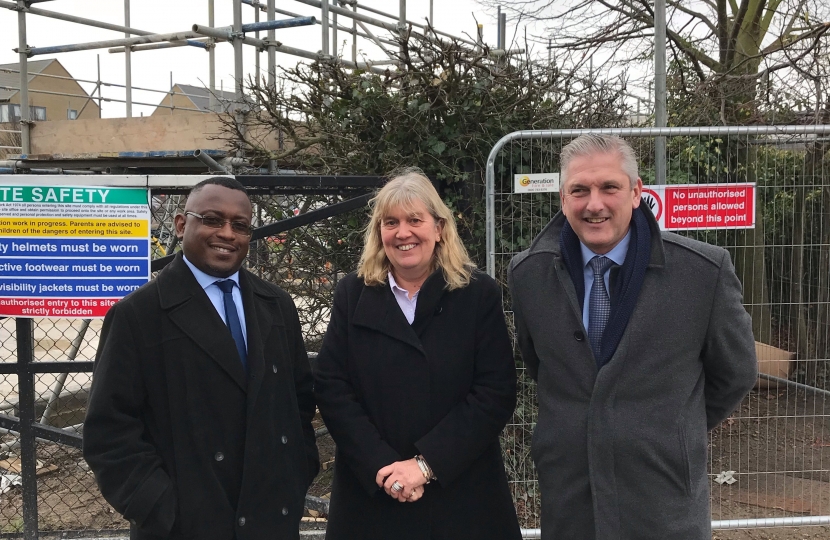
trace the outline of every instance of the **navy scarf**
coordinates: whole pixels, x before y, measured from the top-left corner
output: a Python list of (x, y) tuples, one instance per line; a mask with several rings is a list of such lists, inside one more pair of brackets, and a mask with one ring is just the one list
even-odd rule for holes
[[(633, 210), (630, 230), (631, 238), (624, 263), (615, 274), (612, 268), (610, 287), (611, 312), (603, 334), (601, 346), (601, 357), (596, 359), (598, 369), (605, 365), (614, 354), (636, 305), (650, 259), (651, 249), (651, 233), (648, 221), (641, 209), (637, 208)], [(584, 305), (585, 289), (582, 257), (579, 239), (566, 219), (560, 235), (560, 248), (564, 261), (576, 290), (580, 308)]]

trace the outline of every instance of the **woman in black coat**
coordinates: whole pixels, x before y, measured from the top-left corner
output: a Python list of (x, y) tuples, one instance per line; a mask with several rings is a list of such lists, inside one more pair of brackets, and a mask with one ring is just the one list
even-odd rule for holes
[(511, 346), (503, 316), (499, 286), (489, 277), (475, 270), (457, 234), (453, 217), (427, 178), (419, 171), (410, 169), (393, 178), (375, 197), (358, 271), (341, 280), (336, 290), (331, 319), (318, 359), (315, 392), (319, 408), (337, 447), (335, 471), (327, 534), (327, 540), (380, 539), (520, 539), (520, 530), (507, 483), (498, 437), (514, 410), (516, 399), (516, 377)]

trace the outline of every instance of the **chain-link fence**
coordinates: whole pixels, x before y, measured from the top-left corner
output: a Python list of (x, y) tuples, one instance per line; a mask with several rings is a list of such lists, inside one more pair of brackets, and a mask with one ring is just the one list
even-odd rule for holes
[[(756, 183), (754, 229), (705, 228), (680, 233), (730, 250), (744, 288), (744, 303), (752, 318), (761, 370), (767, 374), (728, 420), (711, 432), (709, 444), (713, 523), (716, 528), (758, 527), (788, 525), (830, 524), (830, 315), (830, 162), (828, 156), (830, 126), (802, 127), (611, 129), (594, 131), (624, 136), (638, 152), (642, 180), (654, 192), (654, 136), (667, 136), (667, 185), (714, 184), (721, 186)], [(515, 176), (558, 172), (561, 148), (587, 129), (538, 132), (519, 132), (506, 136), (493, 148), (488, 163), (488, 271), (502, 283), (508, 322), (512, 325), (511, 299), (506, 283), (506, 269), (513, 255), (526, 248), (559, 209), (558, 193), (514, 193)], [(523, 527), (539, 528), (540, 495), (530, 456), (531, 433), (536, 421), (536, 386), (520, 367), (520, 391), (518, 408), (504, 435), (503, 444), (514, 496)], [(663, 203), (646, 196), (645, 204)], [(667, 208), (653, 208), (655, 214)]]
[[(80, 436), (91, 379), (92, 367), (102, 320), (28, 319), (0, 319), (0, 515), (0, 537), (33, 538), (104, 536), (115, 533), (125, 536), (129, 525), (101, 497), (92, 474), (81, 455)], [(285, 289), (296, 301), (309, 351), (317, 351), (325, 329), (334, 288), (338, 279), (356, 267), (362, 242), (360, 229), (366, 224), (366, 191), (382, 182), (377, 177), (332, 180), (297, 177), (291, 179), (238, 177), (249, 186), (253, 203), (255, 231), (247, 263), (250, 270)], [(172, 217), (182, 210), (185, 198), (180, 190), (152, 190), (152, 249), (155, 271), (162, 265), (157, 263), (178, 249)], [(331, 468), (327, 466), (310, 490), (309, 517), (320, 510), (318, 497), (330, 492)], [(324, 463), (332, 463), (334, 447), (319, 419), (314, 419), (319, 433), (318, 442)], [(31, 334), (31, 340), (17, 338)], [(38, 528), (32, 528), (34, 515)]]

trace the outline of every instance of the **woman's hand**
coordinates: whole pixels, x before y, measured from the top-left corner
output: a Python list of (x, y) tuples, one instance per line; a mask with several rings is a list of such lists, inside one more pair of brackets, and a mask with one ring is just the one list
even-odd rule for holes
[(376, 482), (379, 487), (384, 489), (387, 494), (400, 502), (413, 502), (419, 499), (423, 494), (423, 485), (427, 482), (422, 472), (414, 458), (408, 460), (395, 462), (379, 470), (376, 477)]

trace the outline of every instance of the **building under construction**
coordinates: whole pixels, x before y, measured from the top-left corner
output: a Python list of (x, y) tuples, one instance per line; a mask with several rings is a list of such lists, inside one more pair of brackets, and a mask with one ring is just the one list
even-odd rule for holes
[[(276, 52), (312, 61), (338, 63), (346, 67), (381, 72), (395, 69), (403, 35), (432, 40), (451, 40), (472, 48), (483, 47), (480, 24), (476, 39), (452, 35), (432, 27), (432, 1), (428, 18), (421, 22), (406, 19), (406, 0), (400, 0), (396, 14), (365, 6), (356, 0), (341, 1), (293, 0), (315, 10), (313, 17), (286, 10), (287, 2), (248, 0), (227, 0), (233, 7), (233, 25), (216, 27), (213, 0), (207, 0), (208, 25), (196, 24), (179, 32), (158, 33), (130, 26), (130, 0), (124, 2), (125, 23), (120, 25), (38, 7), (45, 1), (0, 0), (0, 8), (17, 12), (19, 63), (0, 66), (0, 116), (0, 173), (40, 172), (101, 173), (125, 172), (196, 173), (211, 170), (211, 157), (226, 158), (218, 114), (243, 115), (247, 106), (244, 85), (246, 68), (243, 64), (243, 47), (255, 47), (254, 80), (267, 82), (272, 88), (277, 84)], [(155, 90), (133, 83), (131, 56), (139, 52), (173, 47), (194, 47), (207, 51), (209, 58), (207, 84), (199, 87), (171, 80), (168, 89)], [(123, 33), (124, 37), (109, 40), (40, 47), (29, 47), (26, 27), (42, 17)], [(103, 82), (99, 63), (97, 79), (74, 79), (57, 60), (43, 58), (66, 53), (104, 49), (124, 56), (126, 78), (124, 82)], [(321, 33), (321, 50), (312, 52), (277, 40), (278, 30), (300, 26), (316, 27)], [(216, 46), (233, 47), (234, 88), (216, 87)], [(126, 118), (101, 119), (101, 105), (112, 102), (124, 102)], [(500, 13), (497, 51), (505, 49), (505, 17)], [(155, 112), (149, 116), (133, 117), (134, 105), (155, 106)], [(378, 59), (358, 59), (359, 44), (377, 51)], [(133, 92), (156, 92), (156, 101), (134, 101)], [(112, 88), (124, 91), (124, 100), (103, 95), (102, 90)], [(346, 36), (351, 38), (351, 47), (339, 51), (333, 46)], [(261, 69), (259, 52), (268, 57)], [(79, 83), (93, 86), (88, 93)], [(274, 139), (274, 148), (282, 143)]]

